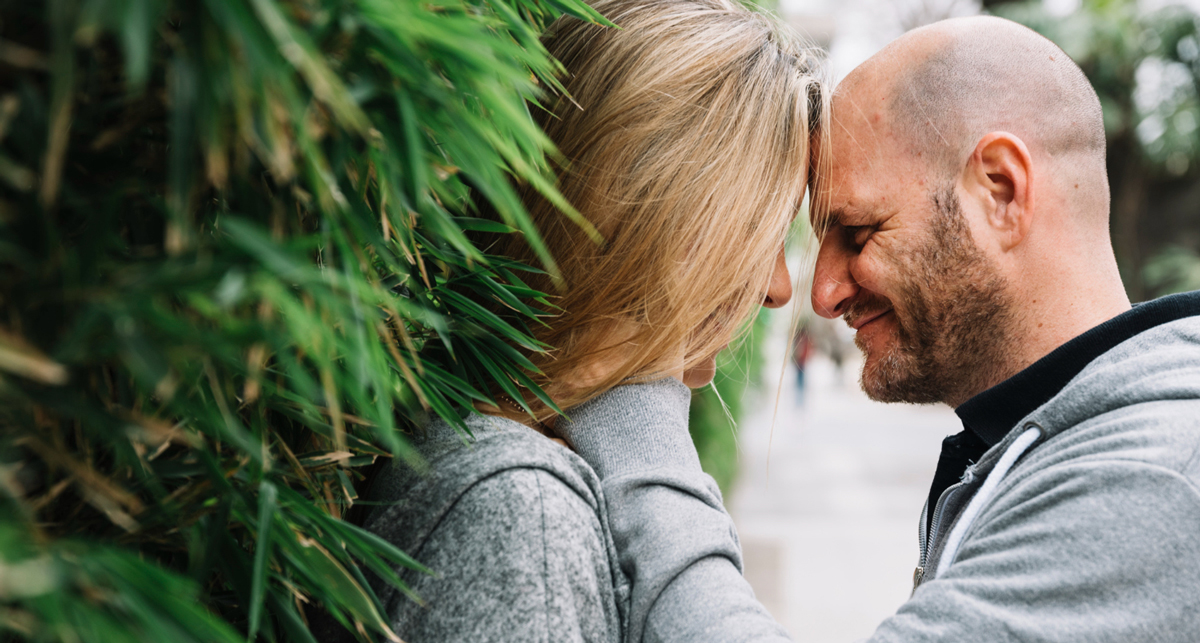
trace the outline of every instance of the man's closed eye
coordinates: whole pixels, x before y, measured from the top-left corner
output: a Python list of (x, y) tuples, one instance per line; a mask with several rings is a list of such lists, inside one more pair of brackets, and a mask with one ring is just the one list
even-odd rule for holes
[(854, 247), (860, 249), (864, 246), (877, 229), (876, 226), (845, 226), (844, 228), (847, 240)]

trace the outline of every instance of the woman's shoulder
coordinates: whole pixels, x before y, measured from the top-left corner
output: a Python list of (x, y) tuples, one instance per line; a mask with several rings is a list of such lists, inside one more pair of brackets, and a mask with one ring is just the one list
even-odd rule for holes
[(628, 591), (608, 534), (597, 515), (562, 481), (544, 468), (507, 469), (474, 484), (441, 519), (413, 555), (437, 573), (436, 577), (408, 574), (411, 589), (423, 598), (423, 606), (399, 596), (389, 604), (389, 616), (398, 634), (406, 640), (507, 640), (618, 641), (621, 633), (621, 601)]
[(469, 422), (473, 438), (435, 444), (446, 427), (433, 427), (417, 446), (424, 453), (436, 453), (424, 474), (392, 475), (408, 482), (388, 487), (377, 496), (378, 505), (365, 526), (434, 570), (438, 576), (404, 574), (410, 588), (423, 598), (423, 606), (379, 587), (397, 632), (407, 640), (490, 640), (505, 631), (505, 640), (538, 640), (555, 633), (558, 640), (619, 640), (622, 598), (628, 594), (628, 584), (617, 565), (598, 479), (587, 464), (564, 447), (515, 422), (482, 417)]
[(420, 471), (400, 462), (387, 466), (372, 485), (370, 500), (377, 505), (366, 521), (367, 528), (386, 537), (402, 549), (415, 550), (451, 512), (463, 512), (477, 503), (515, 506), (531, 501), (530, 489), (539, 488), (541, 502), (554, 511), (571, 511), (581, 507), (601, 518), (604, 510), (599, 480), (589, 465), (572, 452), (520, 423), (500, 418), (477, 416), (468, 419), (469, 436), (465, 436), (444, 422), (432, 423), (415, 446), (428, 465)]

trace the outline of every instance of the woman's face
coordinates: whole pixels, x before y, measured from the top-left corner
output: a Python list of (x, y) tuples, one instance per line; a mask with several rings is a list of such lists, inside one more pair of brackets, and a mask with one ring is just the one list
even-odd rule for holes
[[(767, 308), (781, 308), (789, 302), (792, 296), (792, 284), (785, 257), (784, 249), (782, 246), (777, 255), (775, 266), (762, 305)], [(715, 353), (692, 368), (685, 371), (681, 378), (684, 384), (693, 389), (702, 387), (710, 383), (715, 375)]]

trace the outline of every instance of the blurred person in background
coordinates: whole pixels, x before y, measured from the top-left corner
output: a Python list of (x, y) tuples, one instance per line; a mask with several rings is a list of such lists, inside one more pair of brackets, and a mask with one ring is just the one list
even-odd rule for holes
[[(1195, 642), (1200, 636), (1200, 291), (1129, 305), (1111, 247), (1103, 117), (1097, 96), (1079, 68), (1054, 44), (1022, 26), (995, 17), (947, 20), (906, 34), (851, 73), (833, 96), (832, 171), (820, 178), (814, 224), (821, 242), (812, 293), (814, 311), (849, 323), (865, 356), (861, 385), (873, 400), (954, 406), (965, 430), (946, 439), (920, 526), (919, 562), (912, 597), (877, 629), (870, 642), (962, 641)], [(621, 566), (631, 571), (633, 605), (629, 641), (775, 641), (785, 637), (761, 631), (762, 613), (740, 572), (741, 554), (732, 521), (686, 445), (687, 422), (660, 426), (656, 435), (625, 432), (594, 422), (565, 425), (567, 438), (587, 461), (620, 462), (600, 470)]]
[(814, 351), (828, 357), (835, 367), (835, 383), (839, 388), (845, 385), (844, 366), (858, 350), (854, 347), (853, 334), (846, 325), (836, 320), (814, 315), (808, 321), (806, 327), (812, 342)]
[(798, 327), (793, 340), (792, 362), (797, 372), (796, 380), (797, 390), (796, 394), (797, 406), (803, 406), (805, 391), (805, 372), (813, 347), (813, 343), (809, 335), (807, 324), (803, 324)]

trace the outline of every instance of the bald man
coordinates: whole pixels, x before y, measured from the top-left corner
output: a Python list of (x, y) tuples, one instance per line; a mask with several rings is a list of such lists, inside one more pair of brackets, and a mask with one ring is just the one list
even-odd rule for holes
[[(846, 319), (865, 355), (861, 386), (876, 401), (950, 404), (964, 421), (963, 433), (946, 438), (927, 506), (920, 519), (920, 548), (912, 598), (880, 626), (870, 641), (1037, 641), (1200, 642), (1200, 292), (1178, 295), (1130, 307), (1119, 277), (1108, 234), (1109, 197), (1101, 107), (1083, 73), (1059, 48), (1026, 28), (993, 17), (946, 21), (908, 33), (850, 74), (833, 95), (832, 167), (817, 191), (827, 205), (813, 220), (821, 242), (812, 294), (817, 313)], [(787, 639), (740, 577), (740, 549), (715, 485), (702, 474), (687, 435), (687, 395), (663, 405), (665, 382), (620, 387), (577, 410), (563, 427), (569, 441), (601, 476), (618, 557), (631, 582), (628, 641), (771, 641)]]

